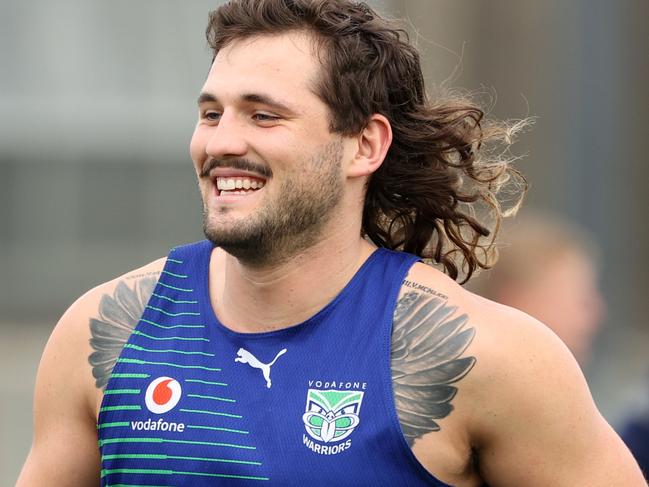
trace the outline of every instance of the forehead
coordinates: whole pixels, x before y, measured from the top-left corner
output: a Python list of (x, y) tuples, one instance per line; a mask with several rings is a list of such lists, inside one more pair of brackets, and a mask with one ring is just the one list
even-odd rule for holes
[(222, 48), (215, 58), (204, 86), (204, 91), (212, 92), (220, 97), (245, 92), (253, 93), (262, 92), (280, 97), (315, 96), (314, 87), (320, 68), (313, 40), (307, 33), (296, 32), (273, 35), (264, 35), (234, 41)]

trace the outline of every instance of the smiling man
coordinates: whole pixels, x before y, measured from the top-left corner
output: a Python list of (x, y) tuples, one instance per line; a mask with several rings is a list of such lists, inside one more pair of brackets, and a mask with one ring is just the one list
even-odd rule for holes
[(223, 485), (514, 486), (645, 486), (630, 453), (596, 410), (578, 366), (561, 342), (546, 327), (518, 311), (486, 301), (464, 290), (456, 281), (489, 264), (489, 223), (472, 216), (489, 207), (497, 225), (502, 216), (496, 193), (507, 181), (520, 180), (506, 159), (490, 159), (480, 150), (491, 143), (511, 139), (512, 126), (483, 122), (481, 110), (465, 100), (427, 100), (418, 55), (403, 33), (364, 4), (342, 0), (233, 0), (211, 14), (207, 34), (215, 57), (198, 99), (199, 116), (190, 149), (203, 201), (205, 241), (173, 248), (168, 256), (89, 291), (63, 315), (44, 352), (36, 387), (34, 444), (17, 485), (194, 486)]

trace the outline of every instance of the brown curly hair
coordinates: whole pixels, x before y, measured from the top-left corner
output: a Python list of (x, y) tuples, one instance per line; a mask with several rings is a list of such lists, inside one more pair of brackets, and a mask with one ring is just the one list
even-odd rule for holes
[[(467, 281), (477, 268), (489, 268), (495, 257), (494, 240), (503, 216), (516, 211), (526, 190), (525, 178), (511, 166), (513, 159), (507, 151), (514, 133), (526, 125), (528, 121), (484, 123), (484, 113), (478, 105), (461, 96), (445, 96), (430, 102), (426, 93), (418, 51), (409, 42), (407, 33), (394, 22), (381, 17), (365, 3), (346, 0), (232, 0), (210, 13), (206, 35), (214, 57), (225, 46), (235, 40), (299, 30), (308, 32), (314, 40), (322, 69), (315, 92), (331, 110), (330, 131), (344, 135), (358, 135), (373, 113), (380, 113), (389, 120), (393, 133), (393, 141), (384, 162), (368, 181), (363, 213), (362, 228), (364, 236), (379, 246), (413, 253), (425, 260), (440, 264), (450, 277)], [(509, 209), (504, 211), (498, 195), (509, 194)]]

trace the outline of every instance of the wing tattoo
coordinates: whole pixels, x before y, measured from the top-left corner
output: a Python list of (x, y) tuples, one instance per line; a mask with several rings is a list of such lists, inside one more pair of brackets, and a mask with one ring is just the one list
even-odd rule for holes
[(94, 351), (88, 357), (97, 389), (104, 389), (120, 354), (141, 317), (157, 282), (157, 277), (148, 277), (136, 280), (132, 289), (123, 280), (118, 283), (112, 296), (104, 294), (101, 299), (99, 306), (99, 317), (90, 319), (91, 338), (90, 343)]
[(475, 330), (471, 328), (463, 329), (469, 320), (466, 314), (455, 315), (457, 307), (447, 305), (444, 299), (411, 291), (403, 295), (399, 300), (394, 312), (391, 357), (392, 377), (396, 406), (403, 433), (411, 447), (417, 437), (431, 431), (437, 431), (441, 428), (436, 421), (449, 415), (453, 409), (451, 402), (458, 390), (453, 384), (460, 380), (469, 372), (476, 362), (475, 357), (461, 357), (475, 335)]

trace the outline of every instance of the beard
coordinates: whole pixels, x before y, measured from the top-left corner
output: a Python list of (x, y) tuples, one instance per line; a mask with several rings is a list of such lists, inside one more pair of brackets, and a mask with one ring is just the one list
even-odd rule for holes
[(273, 265), (289, 260), (299, 252), (308, 248), (318, 241), (324, 227), (342, 198), (343, 192), (343, 180), (340, 172), (343, 154), (342, 140), (338, 139), (325, 145), (305, 163), (296, 162), (296, 166), (301, 169), (299, 174), (291, 180), (286, 180), (279, 189), (279, 193), (246, 219), (227, 219), (227, 209), (219, 210), (219, 222), (214, 222), (212, 213), (204, 206), (203, 215), (203, 230), (207, 239), (249, 266), (259, 267)]

